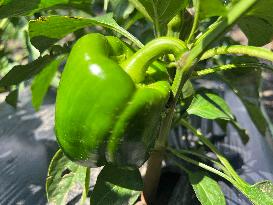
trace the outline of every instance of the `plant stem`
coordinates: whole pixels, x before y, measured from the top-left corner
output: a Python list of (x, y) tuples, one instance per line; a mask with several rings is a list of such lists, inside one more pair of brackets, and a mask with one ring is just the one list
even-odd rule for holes
[[(180, 153), (173, 149), (169, 148), (168, 149), (171, 153), (179, 158), (184, 160), (185, 161), (195, 165), (202, 168), (219, 176), (225, 179), (233, 184), (234, 183), (236, 183), (236, 181), (235, 181), (227, 175), (216, 169), (205, 164), (201, 162), (196, 161)], [(178, 164), (177, 162), (177, 166), (179, 166)]]
[[(156, 59), (160, 56), (167, 53), (172, 53), (178, 59), (187, 49), (185, 43), (179, 39), (167, 37), (162, 37), (156, 39), (152, 41), (146, 45), (141, 49), (135, 53), (132, 57), (122, 64), (122, 66), (135, 82), (138, 83), (143, 81), (145, 77), (148, 66)], [(151, 203), (155, 198), (159, 180), (160, 178), (162, 161), (164, 157), (167, 141), (168, 136), (171, 126), (173, 116), (174, 112), (175, 104), (172, 104), (171, 108), (167, 110), (162, 120), (158, 139), (155, 145), (155, 151), (151, 153), (148, 163), (147, 171), (144, 178), (144, 192), (143, 190), (144, 201)]]
[[(157, 147), (162, 148), (162, 146), (167, 140), (168, 134), (171, 128), (170, 123), (171, 125), (172, 120), (175, 110), (176, 104), (181, 93), (181, 91), (186, 81), (190, 78), (192, 71), (193, 67), (197, 61), (213, 42), (218, 38), (242, 16), (246, 12), (259, 0), (241, 0), (230, 10), (226, 16), (220, 19), (220, 21), (211, 28), (203, 35), (198, 39), (198, 41), (190, 52), (184, 52), (187, 50), (185, 45), (178, 46), (181, 48), (179, 52), (182, 56), (178, 62), (178, 67), (176, 75), (172, 86), (172, 90), (174, 94), (174, 99), (172, 100), (170, 108), (167, 113), (166, 117), (163, 121), (161, 128), (162, 132), (167, 134), (160, 135), (155, 147), (156, 150)], [(157, 51), (158, 47), (161, 48), (165, 46), (158, 44), (161, 46), (155, 47), (151, 46), (146, 53), (147, 54), (155, 52), (154, 57), (169, 50), (175, 53), (177, 52), (171, 48), (166, 49), (166, 47), (159, 52)], [(136, 72), (135, 82), (141, 82), (143, 78), (143, 70), (136, 64), (132, 61), (131, 63), (136, 66), (131, 67), (139, 71), (135, 71), (132, 73)], [(155, 168), (150, 166), (146, 173), (157, 173), (161, 171), (154, 169), (158, 167), (161, 167), (162, 159), (156, 161), (156, 163)], [(144, 195), (149, 196), (154, 195), (151, 193), (156, 193), (157, 188), (157, 184), (153, 184), (155, 185), (151, 185), (152, 188), (144, 192)], [(138, 59), (139, 65), (141, 65), (142, 58), (145, 58), (145, 54), (140, 55), (142, 49), (135, 54)], [(172, 47), (177, 48), (173, 41), (170, 45)], [(148, 160), (154, 162), (155, 162), (152, 157)], [(160, 149), (163, 154), (165, 149)], [(149, 183), (149, 179), (145, 184), (147, 185)], [(152, 201), (151, 197), (148, 201)]]
[(108, 8), (109, 0), (104, 0), (104, 7), (103, 8), (105, 12), (106, 12)]
[(211, 49), (207, 51), (201, 56), (200, 60), (204, 60), (214, 56), (216, 55), (229, 54), (242, 54), (251, 56), (264, 59), (266, 60), (273, 61), (273, 52), (267, 49), (253, 46), (235, 45), (231, 46), (225, 46), (214, 48)]
[(154, 22), (155, 32), (156, 39), (157, 37), (158, 39), (161, 35), (160, 26), (158, 21), (156, 19)]
[(200, 12), (200, 0), (194, 0), (193, 2), (195, 10), (194, 19), (193, 25), (190, 33), (186, 43), (189, 44), (191, 41), (193, 37), (195, 32), (198, 25)]
[(199, 77), (204, 76), (210, 74), (212, 74), (219, 71), (224, 71), (233, 69), (250, 68), (265, 68), (271, 70), (273, 70), (273, 67), (263, 63), (243, 63), (239, 64), (230, 64), (222, 65), (210, 68), (201, 69), (193, 73), (193, 77)]
[(80, 200), (80, 205), (84, 205), (89, 191), (90, 175), (91, 172), (90, 171), (91, 169), (90, 168), (86, 168), (86, 173), (85, 184), (84, 189), (82, 193), (81, 202)]
[(212, 158), (207, 156), (193, 151), (187, 150), (180, 150), (178, 151), (182, 154), (188, 154), (202, 158), (208, 160), (212, 162), (216, 165), (221, 169), (225, 172), (224, 173), (228, 174), (228, 172), (226, 168), (218, 161)]
[(144, 188), (143, 195), (145, 199), (144, 199), (148, 204), (152, 203), (155, 199), (158, 185), (161, 173), (161, 168), (164, 157), (166, 150), (167, 141), (169, 134), (169, 132), (171, 128), (174, 111), (174, 110), (173, 106), (172, 108), (168, 109), (166, 115), (163, 117), (159, 133), (159, 136), (157, 140), (155, 145), (154, 150), (150, 155), (150, 157), (148, 161), (147, 170), (145, 174), (144, 181)]
[(206, 32), (198, 39), (193, 47), (190, 52), (184, 54), (179, 61), (178, 64), (177, 74), (176, 75), (172, 87), (172, 89), (175, 95), (175, 100), (177, 101), (179, 97), (184, 84), (190, 76), (192, 72), (194, 66), (198, 61), (201, 56), (209, 47), (213, 42), (224, 34), (226, 30), (230, 28), (233, 24), (237, 22), (237, 20), (253, 6), (258, 0), (241, 0), (230, 9), (226, 16), (221, 18)]
[(147, 170), (144, 177), (143, 181), (144, 185), (143, 194), (142, 198), (143, 197), (142, 201), (144, 201), (148, 204), (149, 204), (153, 203), (156, 198), (157, 189), (159, 182), (160, 179), (162, 162), (164, 158), (165, 152), (165, 150), (154, 150), (150, 155), (147, 165)]
[(246, 184), (246, 182), (242, 179), (240, 177), (233, 168), (228, 161), (217, 149), (201, 132), (197, 130), (185, 120), (183, 119), (179, 122), (188, 129), (192, 131), (212, 152), (214, 152), (217, 157), (220, 161), (225, 167), (229, 172), (232, 177), (239, 183), (242, 184)]
[[(247, 197), (253, 204), (258, 205), (267, 205), (272, 204), (272, 198), (265, 192), (263, 192), (256, 187), (252, 186), (247, 183), (242, 184), (232, 178), (224, 173), (205, 164), (194, 160), (185, 156), (173, 149), (169, 148), (167, 149), (175, 156), (187, 162), (195, 165), (206, 170), (219, 176), (225, 179), (230, 182), (230, 183)], [(189, 174), (189, 171), (183, 166), (179, 163), (174, 161), (175, 165), (177, 166), (188, 174)], [(258, 197), (257, 198), (257, 193), (259, 193)]]
[(146, 45), (141, 49), (139, 50), (121, 65), (136, 83), (142, 82), (144, 80), (148, 66), (156, 59), (160, 56), (164, 54), (168, 54), (171, 53), (175, 55), (177, 59), (178, 58), (187, 50), (187, 48), (184, 42), (178, 39), (169, 37), (162, 37), (153, 40)]

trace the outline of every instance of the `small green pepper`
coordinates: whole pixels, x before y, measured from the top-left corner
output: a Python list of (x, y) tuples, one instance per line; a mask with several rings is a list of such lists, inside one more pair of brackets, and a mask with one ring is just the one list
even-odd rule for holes
[[(150, 66), (145, 64), (146, 68), (137, 68), (137, 64), (132, 63), (135, 59), (132, 51), (127, 45), (117, 38), (113, 37), (106, 37), (100, 34), (88, 34), (78, 40), (72, 49), (63, 72), (57, 94), (55, 123), (57, 139), (60, 146), (64, 152), (71, 160), (88, 167), (95, 167), (104, 165), (108, 163), (113, 163), (119, 165), (134, 165), (139, 167), (147, 160), (150, 150), (154, 144), (162, 112), (168, 100), (170, 92), (170, 88), (168, 74), (164, 66), (159, 63), (155, 63)], [(130, 70), (126, 72), (127, 65)], [(138, 83), (135, 79), (141, 80)], [(134, 68), (138, 71), (134, 73)]]

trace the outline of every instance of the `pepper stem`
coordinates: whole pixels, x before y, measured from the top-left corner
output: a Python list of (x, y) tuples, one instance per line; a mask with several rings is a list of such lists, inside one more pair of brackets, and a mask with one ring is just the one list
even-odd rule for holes
[(183, 53), (187, 50), (186, 44), (182, 41), (178, 39), (169, 37), (162, 37), (155, 39), (150, 42), (141, 49), (139, 50), (126, 61), (121, 65), (124, 69), (131, 77), (135, 83), (139, 83), (143, 81), (145, 78), (146, 72), (150, 64), (160, 56), (164, 54), (170, 54), (170, 53), (174, 55), (176, 59), (179, 59)]

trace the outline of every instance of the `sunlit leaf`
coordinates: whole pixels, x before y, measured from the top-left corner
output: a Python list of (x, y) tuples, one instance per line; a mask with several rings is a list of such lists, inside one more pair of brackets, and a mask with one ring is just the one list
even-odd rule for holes
[(253, 204), (258, 205), (273, 205), (273, 186), (272, 182), (266, 181), (265, 182), (261, 182), (254, 185), (242, 184), (238, 184), (237, 187), (242, 193), (250, 199)]
[(203, 118), (215, 120), (213, 119), (220, 119), (229, 120), (234, 119), (234, 118), (229, 107), (226, 103), (223, 98), (212, 92), (209, 92), (199, 91), (194, 97), (190, 106), (187, 110), (188, 114), (196, 115), (201, 117)]
[(64, 37), (68, 34), (78, 30), (85, 27), (92, 26), (102, 26), (113, 30), (123, 35), (129, 39), (134, 43), (140, 47), (143, 45), (137, 39), (124, 29), (117, 24), (113, 18), (113, 14), (110, 13), (105, 15), (92, 18), (71, 17), (63, 16), (56, 16), (42, 17), (38, 20), (30, 21), (29, 26), (29, 33), (31, 42), (35, 47), (41, 51), (43, 51)]
[(88, 168), (83, 167), (78, 165), (74, 163), (64, 156), (63, 152), (60, 149), (55, 155), (52, 160), (49, 167), (48, 176), (46, 181), (46, 185), (47, 197), (50, 204), (59, 205), (64, 205), (68, 203), (67, 199), (69, 192), (76, 188), (81, 187), (84, 191), (85, 187), (85, 180), (87, 172), (89, 173)]

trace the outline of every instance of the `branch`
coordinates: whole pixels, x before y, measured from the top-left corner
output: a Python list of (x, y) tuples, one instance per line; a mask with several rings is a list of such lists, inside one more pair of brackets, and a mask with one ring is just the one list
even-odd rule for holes
[(271, 61), (273, 62), (273, 52), (267, 49), (258, 47), (250, 46), (238, 45), (234, 45), (232, 46), (225, 46), (211, 49), (207, 51), (201, 56), (200, 60), (204, 60), (217, 55), (226, 54), (241, 54), (255, 57), (260, 58)]
[(219, 71), (225, 71), (235, 69), (242, 69), (247, 68), (245, 69), (251, 68), (255, 69), (256, 68), (264, 68), (273, 71), (273, 67), (266, 64), (260, 63), (242, 63), (240, 64), (230, 64), (213, 67), (209, 68), (201, 69), (193, 73), (192, 77), (199, 77), (204, 76), (210, 74), (212, 74)]

